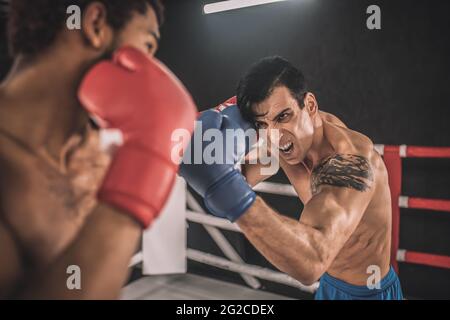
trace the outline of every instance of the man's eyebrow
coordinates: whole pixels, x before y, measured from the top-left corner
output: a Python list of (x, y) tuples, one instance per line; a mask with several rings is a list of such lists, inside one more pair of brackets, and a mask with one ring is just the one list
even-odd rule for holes
[(286, 108), (280, 112), (274, 117), (272, 121), (274, 121), (276, 119), (282, 114), (289, 110), (290, 110), (290, 108)]
[[(277, 118), (282, 114), (287, 111), (291, 109), (288, 107), (286, 108), (280, 112), (274, 117), (272, 121), (273, 121)], [(254, 114), (254, 118), (264, 117), (268, 115), (269, 113), (269, 111), (265, 112), (267, 113), (261, 114)]]
[(160, 37), (159, 33), (155, 32), (157, 31), (149, 30), (148, 33), (152, 35), (156, 40), (159, 44), (159, 42), (161, 37)]
[(265, 116), (270, 112), (267, 112), (263, 114), (254, 114), (254, 118), (266, 117)]

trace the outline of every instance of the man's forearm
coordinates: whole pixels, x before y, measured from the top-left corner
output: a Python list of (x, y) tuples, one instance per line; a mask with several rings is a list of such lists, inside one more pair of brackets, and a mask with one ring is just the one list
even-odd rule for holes
[(320, 231), (311, 227), (289, 218), (281, 216), (268, 206), (259, 196), (247, 213), (240, 218), (237, 223), (248, 239), (267, 259), (279, 269), (306, 284), (316, 281), (319, 276), (323, 273), (326, 259), (323, 252), (325, 252), (323, 235)]
[[(130, 260), (136, 249), (142, 230), (141, 226), (130, 217), (119, 212), (115, 209), (104, 205), (99, 205), (94, 211), (86, 223), (76, 240), (56, 262), (48, 268), (33, 276), (29, 284), (18, 298), (33, 299), (113, 299), (117, 298), (128, 274), (128, 267)], [(81, 289), (69, 290), (66, 283), (71, 274), (66, 274), (69, 266), (79, 266), (81, 273)]]

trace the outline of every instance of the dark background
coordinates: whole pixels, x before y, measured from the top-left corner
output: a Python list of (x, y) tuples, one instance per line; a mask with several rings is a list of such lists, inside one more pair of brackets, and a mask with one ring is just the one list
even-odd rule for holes
[[(181, 78), (191, 92), (201, 109), (213, 107), (233, 95), (239, 77), (257, 59), (270, 55), (280, 55), (286, 57), (303, 71), (309, 81), (310, 90), (316, 94), (321, 108), (338, 116), (350, 127), (367, 135), (376, 143), (400, 145), (450, 146), (450, 89), (449, 37), (450, 33), (450, 2), (443, 0), (422, 1), (402, 0), (375, 1), (355, 0), (301, 0), (284, 2), (211, 15), (202, 15), (202, 5), (208, 1), (188, 0), (166, 1), (167, 21), (162, 30), (163, 38), (158, 56)], [(450, 256), (450, 214), (446, 213), (418, 210), (401, 210), (400, 248)], [(403, 195), (449, 199), (450, 160), (404, 160)], [(400, 276), (404, 292), (408, 298), (450, 298), (450, 270), (416, 265), (400, 264)], [(220, 251), (200, 226), (191, 223), (189, 230), (189, 246), (220, 255)], [(226, 233), (228, 237), (248, 263), (270, 266), (240, 235)], [(298, 217), (303, 205), (296, 199), (263, 195), (271, 205), (284, 214)], [(366, 8), (374, 3), (381, 7), (382, 30), (368, 30), (366, 26)], [(241, 279), (234, 274), (191, 263), (189, 270), (237, 282)], [(300, 298), (312, 298), (293, 289), (265, 282), (265, 289)], [(0, 71), (3, 76), (11, 63), (6, 57), (5, 41), (3, 37), (0, 43)], [(281, 173), (273, 181), (288, 182)]]

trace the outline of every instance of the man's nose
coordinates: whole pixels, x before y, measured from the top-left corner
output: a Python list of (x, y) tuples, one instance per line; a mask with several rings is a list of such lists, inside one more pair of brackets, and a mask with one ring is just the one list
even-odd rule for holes
[(269, 121), (268, 128), (269, 129), (279, 129), (279, 127), (277, 123), (272, 121), (270, 123)]
[(278, 147), (280, 141), (282, 137), (282, 134), (279, 129), (273, 128), (268, 129), (268, 130), (265, 138), (269, 146), (272, 145), (276, 147)]

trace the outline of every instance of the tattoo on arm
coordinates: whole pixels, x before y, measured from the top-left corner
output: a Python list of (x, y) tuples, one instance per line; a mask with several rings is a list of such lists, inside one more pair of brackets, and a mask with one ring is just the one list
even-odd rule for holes
[(326, 185), (349, 188), (359, 191), (364, 192), (371, 188), (373, 181), (373, 172), (370, 163), (365, 157), (347, 154), (337, 154), (324, 160), (313, 170), (311, 178), (311, 188), (313, 195), (318, 193), (320, 186)]

